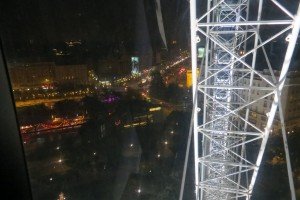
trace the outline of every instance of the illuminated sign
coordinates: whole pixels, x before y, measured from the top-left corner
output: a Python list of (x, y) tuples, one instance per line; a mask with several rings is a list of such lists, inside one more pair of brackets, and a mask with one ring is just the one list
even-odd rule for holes
[(124, 125), (124, 128), (127, 128), (139, 126), (143, 126), (147, 124), (147, 122), (145, 121), (142, 122), (132, 123)]
[(138, 75), (139, 73), (139, 57), (131, 57), (132, 72), (131, 70), (132, 75)]
[[(186, 87), (188, 88), (192, 86), (192, 70), (187, 70), (186, 75)], [(199, 76), (200, 72), (199, 68), (198, 70), (197, 68), (197, 78)]]
[(198, 54), (197, 57), (199, 58), (203, 58), (204, 57), (205, 49), (202, 47), (198, 47), (197, 54)]
[(178, 73), (180, 75), (182, 74), (187, 70), (183, 67), (181, 67)]
[(150, 112), (157, 111), (161, 110), (161, 107), (153, 107), (155, 108), (150, 108), (149, 110)]
[(139, 62), (139, 57), (131, 57), (131, 62), (134, 63), (138, 64)]

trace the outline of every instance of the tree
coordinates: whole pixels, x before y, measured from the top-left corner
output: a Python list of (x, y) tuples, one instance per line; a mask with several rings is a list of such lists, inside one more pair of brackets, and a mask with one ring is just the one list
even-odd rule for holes
[(59, 117), (63, 117), (70, 118), (77, 116), (75, 115), (78, 114), (80, 105), (79, 102), (77, 102), (73, 100), (62, 100), (64, 101), (59, 101), (54, 104), (54, 109)]
[(128, 88), (128, 89), (124, 97), (124, 99), (129, 101), (132, 100), (136, 99), (141, 100), (142, 98), (142, 97), (139, 91), (135, 90), (131, 88)]
[(83, 103), (84, 107), (86, 110), (90, 119), (105, 119), (107, 116), (107, 110), (104, 104), (101, 102), (95, 97), (88, 97), (88, 96), (83, 99)]
[(166, 86), (162, 77), (159, 71), (157, 70), (156, 70), (151, 73), (152, 80), (150, 86), (150, 96), (154, 98), (161, 99), (165, 99), (166, 95)]
[(50, 111), (45, 105), (41, 104), (38, 105), (21, 108), (17, 110), (18, 114), (18, 119), (20, 124), (23, 125), (34, 125), (45, 122), (51, 119), (50, 116)]
[(167, 98), (169, 102), (174, 103), (178, 103), (183, 100), (184, 93), (178, 85), (174, 83), (172, 83), (168, 85), (166, 93)]

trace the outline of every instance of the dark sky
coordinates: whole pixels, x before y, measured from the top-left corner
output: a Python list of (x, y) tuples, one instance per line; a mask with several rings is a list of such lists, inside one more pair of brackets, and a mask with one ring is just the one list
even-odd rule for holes
[(21, 40), (24, 38), (28, 38), (53, 41), (58, 41), (68, 39), (83, 39), (100, 41), (104, 41), (111, 38), (111, 34), (127, 27), (133, 27), (129, 24), (132, 24), (134, 19), (134, 6), (133, 1), (121, 1), (117, 0), (113, 1), (106, 1), (102, 0), (98, 1), (94, 0), (41, 0), (14, 0), (6, 2), (5, 9), (1, 10), (3, 17), (0, 17), (5, 21), (1, 22), (5, 25), (5, 32), (9, 32), (15, 36), (14, 39)]
[[(107, 44), (118, 43), (122, 41), (134, 46), (142, 41), (135, 41), (144, 36), (146, 30), (151, 38), (156, 43), (161, 43), (160, 39), (157, 35), (158, 30), (156, 21), (154, 0), (58, 0), (11, 0), (9, 1), (1, 2), (1, 8), (0, 12), (1, 20), (1, 35), (4, 42), (9, 41), (10, 45), (17, 46), (21, 43), (30, 41), (33, 43), (54, 44), (65, 40), (76, 39), (80, 39), (88, 43), (98, 43)], [(163, 0), (162, 3), (166, 31), (168, 35), (167, 39), (171, 40), (181, 36), (180, 31), (187, 32), (184, 26), (179, 27), (180, 23), (184, 25), (188, 23), (187, 1), (175, 0)]]
[[(8, 53), (8, 57), (17, 57), (21, 55), (28, 56), (32, 55), (36, 56), (41, 52), (49, 52), (50, 49), (59, 47), (59, 44), (67, 40), (76, 40), (80, 39), (84, 42), (86, 46), (94, 51), (113, 51), (112, 49), (119, 48), (120, 45), (124, 45), (126, 50), (132, 52), (139, 50), (144, 51), (162, 48), (162, 41), (159, 34), (156, 20), (155, 5), (154, 0), (6, 0), (0, 2), (0, 30), (1, 38)], [(177, 40), (181, 46), (187, 47), (189, 38), (189, 4), (187, 0), (161, 0), (163, 16), (167, 41)], [(290, 9), (295, 12), (298, 0), (280, 0), (281, 3)], [(279, 12), (271, 6), (268, 12), (263, 13), (264, 18), (273, 18), (280, 17)], [(198, 5), (200, 9), (206, 9), (205, 0), (201, 0)]]

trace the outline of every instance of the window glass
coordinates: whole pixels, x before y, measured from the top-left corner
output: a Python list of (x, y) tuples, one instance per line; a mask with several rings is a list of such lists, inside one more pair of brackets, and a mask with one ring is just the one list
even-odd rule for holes
[[(192, 110), (192, 77), (190, 53), (190, 37), (189, 0), (9, 0), (0, 2), (0, 37), (13, 94), (34, 200), (137, 200), (178, 200)], [(214, 142), (200, 141), (206, 137), (217, 138), (216, 133), (225, 132), (226, 141), (218, 139), (221, 145), (226, 145), (229, 160), (223, 161), (218, 152), (214, 152), (223, 164), (220, 169), (234, 172), (237, 167), (232, 169), (226, 165), (240, 160), (231, 151), (241, 152), (252, 161), (261, 138), (265, 138), (265, 127), (270, 115), (269, 111), (274, 95), (255, 101), (270, 92), (267, 88), (253, 88), (267, 86), (257, 73), (271, 80), (263, 70), (268, 67), (268, 62), (264, 62), (264, 52), (271, 55), (269, 59), (278, 77), (285, 54), (283, 50), (289, 43), (284, 39), (290, 32), (265, 45), (265, 49), (250, 53), (253, 40), (259, 39), (258, 46), (272, 38), (274, 21), (265, 28), (239, 36), (246, 26), (235, 27), (232, 22), (241, 22), (242, 17), (249, 14), (249, 20), (254, 21), (253, 10), (260, 1), (230, 0), (209, 1), (199, 0), (197, 10), (199, 16), (206, 13), (207, 1), (224, 7), (211, 15), (210, 19), (216, 19), (227, 24), (210, 29), (209, 34), (222, 46), (207, 43), (210, 49), (206, 49), (206, 38), (198, 30), (197, 58), (198, 66), (204, 66), (206, 62), (210, 68), (195, 70), (201, 82), (214, 87), (204, 89), (205, 95), (199, 91), (199, 124), (210, 118), (216, 123), (206, 123), (199, 134), (199, 155), (207, 151), (213, 152)], [(289, 199), (288, 179), (281, 133), (281, 122), (277, 112), (266, 149), (253, 191), (253, 199)], [(299, 45), (298, 41), (288, 77), (290, 81), (283, 89), (282, 99), (296, 191), (300, 192), (300, 143), (300, 114), (297, 110), (300, 78), (299, 69)], [(184, 199), (195, 199), (193, 146), (191, 145), (185, 185)], [(245, 184), (246, 180), (233, 172), (222, 184), (231, 185), (233, 179)], [(262, 21), (280, 17), (274, 15), (282, 9), (271, 9), (266, 13), (262, 13)], [(238, 145), (240, 141), (247, 141), (244, 131), (253, 130), (253, 140), (247, 144), (250, 148)], [(241, 39), (247, 41), (243, 48), (232, 46), (234, 56), (223, 49), (231, 44), (237, 45)], [(289, 3), (288, 10), (297, 9), (296, 1), (279, 1), (284, 5)], [(246, 162), (239, 169), (240, 173), (249, 172), (249, 181), (252, 173)], [(212, 75), (210, 69), (219, 70), (225, 66), (229, 69)], [(276, 1), (265, 1), (264, 6), (270, 6)], [(256, 72), (247, 71), (249, 66), (255, 67)], [(213, 78), (203, 81), (205, 73)], [(242, 200), (241, 193), (234, 197)], [(217, 31), (227, 32), (218, 36)], [(214, 172), (209, 178), (216, 179)], [(217, 162), (210, 166), (221, 166)], [(204, 63), (206, 54), (210, 57)], [(222, 108), (216, 102), (222, 102)], [(243, 55), (242, 59), (235, 58)], [(219, 12), (219, 16), (212, 16)]]
[[(85, 200), (100, 199), (114, 200), (121, 199), (178, 199), (191, 111), (191, 85), (186, 83), (187, 70), (190, 66), (188, 49), (189, 25), (188, 2), (128, 0), (103, 1), (69, 0), (35, 0), (23, 1), (14, 0), (1, 2), (1, 37), (17, 110), (18, 119), (26, 157), (34, 199), (52, 200), (57, 199), (81, 199)], [(193, 196), (193, 185), (189, 183), (186, 189), (188, 195)]]

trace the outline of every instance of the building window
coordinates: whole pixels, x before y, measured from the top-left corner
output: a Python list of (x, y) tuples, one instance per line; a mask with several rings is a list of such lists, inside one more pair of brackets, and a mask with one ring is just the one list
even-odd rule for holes
[(263, 107), (266, 108), (267, 106), (267, 101), (265, 99)]

